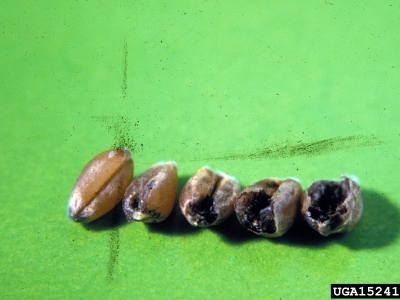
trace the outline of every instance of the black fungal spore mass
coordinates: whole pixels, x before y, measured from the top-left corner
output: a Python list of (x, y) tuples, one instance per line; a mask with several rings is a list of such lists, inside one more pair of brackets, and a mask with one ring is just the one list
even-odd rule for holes
[[(332, 181), (328, 181), (324, 180), (315, 182), (310, 186), (308, 190), (308, 194), (311, 199), (311, 204), (308, 210), (310, 213), (312, 218), (321, 222), (325, 222), (326, 220), (331, 219), (331, 226), (335, 226), (334, 220), (340, 216), (334, 216), (341, 213), (345, 213), (347, 211), (337, 211), (337, 207), (345, 200), (349, 193), (350, 189), (347, 181), (338, 182)], [(343, 209), (346, 210), (345, 206)]]
[(265, 232), (271, 234), (275, 233), (276, 229), (274, 219), (274, 214), (271, 205), (272, 200), (270, 196), (263, 190), (253, 193), (248, 193), (248, 200), (246, 209), (245, 214), (247, 215), (246, 226), (257, 232)]
[(214, 223), (217, 220), (218, 216), (214, 209), (213, 198), (212, 194), (211, 194), (198, 201), (194, 202), (190, 205), (190, 209), (191, 209), (193, 215), (198, 215), (199, 221), (199, 223), (202, 223), (202, 218), (206, 223), (210, 224)]

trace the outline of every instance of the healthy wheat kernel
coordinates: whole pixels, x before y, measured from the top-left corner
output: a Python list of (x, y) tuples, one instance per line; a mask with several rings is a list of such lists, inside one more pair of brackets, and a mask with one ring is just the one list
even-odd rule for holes
[(76, 222), (90, 222), (102, 216), (112, 209), (122, 198), (127, 187), (132, 180), (133, 172), (133, 162), (129, 150), (119, 150), (113, 149), (101, 153), (91, 160), (84, 168), (76, 182), (73, 189), (69, 200), (68, 211), (69, 217)]

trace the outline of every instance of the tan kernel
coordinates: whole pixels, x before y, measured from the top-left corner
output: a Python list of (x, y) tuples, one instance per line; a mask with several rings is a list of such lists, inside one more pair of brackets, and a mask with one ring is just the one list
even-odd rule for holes
[(323, 236), (327, 236), (333, 233), (346, 232), (354, 228), (361, 217), (363, 208), (363, 204), (360, 187), (357, 181), (347, 176), (342, 176), (342, 180), (333, 181), (323, 180), (314, 182), (303, 194), (301, 200), (302, 205), (301, 212), (304, 218), (309, 225)]
[(205, 166), (197, 171), (195, 175), (188, 180), (181, 192), (179, 202), (181, 211), (191, 225), (202, 227), (206, 227), (219, 224), (229, 217), (234, 210), (234, 205), (240, 192), (240, 185), (234, 178), (230, 177), (223, 173), (216, 173)]
[(132, 181), (125, 193), (122, 204), (126, 217), (128, 221), (140, 221), (148, 223), (160, 222), (166, 219), (170, 214), (174, 205), (178, 183), (177, 168), (176, 164), (172, 162), (167, 162), (165, 163), (156, 164)]
[(69, 200), (68, 211), (69, 217), (76, 222), (90, 222), (102, 216), (111, 210), (121, 200), (126, 189), (132, 180), (133, 172), (133, 162), (129, 150), (121, 150), (113, 149), (101, 153), (92, 159), (85, 167), (78, 178), (74, 186)]
[(292, 179), (281, 180), (273, 178), (269, 179), (265, 179), (245, 188), (240, 195), (238, 200), (235, 205), (235, 209), (238, 220), (245, 228), (256, 234), (266, 237), (277, 237), (283, 235), (291, 227), (295, 220), (299, 209), (300, 199), (302, 192), (301, 185), (296, 181)]

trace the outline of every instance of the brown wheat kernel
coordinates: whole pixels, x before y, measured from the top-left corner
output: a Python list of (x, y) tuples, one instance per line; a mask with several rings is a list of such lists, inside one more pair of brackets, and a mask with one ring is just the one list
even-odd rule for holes
[(84, 168), (76, 182), (73, 189), (69, 200), (68, 211), (69, 217), (76, 222), (90, 222), (102, 216), (112, 209), (122, 198), (125, 191), (132, 179), (133, 173), (133, 162), (129, 150), (119, 150), (113, 149), (101, 153), (92, 159)]
[(128, 221), (140, 221), (149, 223), (160, 222), (167, 218), (173, 209), (177, 188), (178, 179), (177, 174), (177, 167), (175, 163), (171, 162), (167, 162), (154, 165), (149, 169), (131, 182), (125, 193), (122, 204), (126, 217)]
[(291, 179), (283, 180), (272, 178), (270, 179), (265, 179), (245, 188), (240, 195), (238, 200), (235, 205), (235, 209), (239, 222), (247, 229), (259, 235), (266, 237), (277, 237), (283, 235), (292, 225), (298, 213), (302, 190), (299, 182)]
[(205, 166), (197, 171), (195, 175), (189, 179), (183, 188), (181, 193), (179, 202), (181, 211), (191, 225), (202, 227), (206, 227), (219, 224), (229, 217), (234, 210), (234, 205), (240, 192), (240, 186), (236, 180), (223, 173), (216, 173)]
[(301, 211), (304, 218), (309, 225), (323, 236), (327, 236), (333, 233), (346, 232), (354, 228), (361, 217), (363, 208), (363, 204), (360, 187), (358, 183), (350, 177), (342, 176), (342, 180), (333, 181), (323, 180), (314, 182), (303, 194), (301, 199), (302, 207)]

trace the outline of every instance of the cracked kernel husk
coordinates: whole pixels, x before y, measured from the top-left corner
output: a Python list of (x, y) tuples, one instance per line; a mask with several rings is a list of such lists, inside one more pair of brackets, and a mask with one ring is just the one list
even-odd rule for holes
[(219, 224), (228, 218), (234, 212), (234, 205), (240, 193), (240, 185), (235, 179), (223, 173), (216, 173), (205, 166), (196, 172), (194, 176), (190, 178), (181, 191), (179, 202), (181, 211), (191, 225), (201, 227), (206, 227)]
[(301, 199), (302, 207), (301, 212), (306, 222), (323, 236), (327, 236), (334, 233), (347, 232), (353, 229), (361, 218), (363, 208), (363, 204), (360, 187), (357, 181), (347, 176), (342, 176), (341, 180), (331, 181), (325, 180), (315, 181), (303, 194)]
[(281, 180), (274, 178), (265, 179), (245, 188), (240, 195), (235, 205), (235, 209), (237, 217), (240, 223), (247, 229), (258, 235), (266, 237), (278, 237), (284, 234), (293, 225), (298, 213), (302, 191), (301, 185), (295, 180), (291, 179)]

